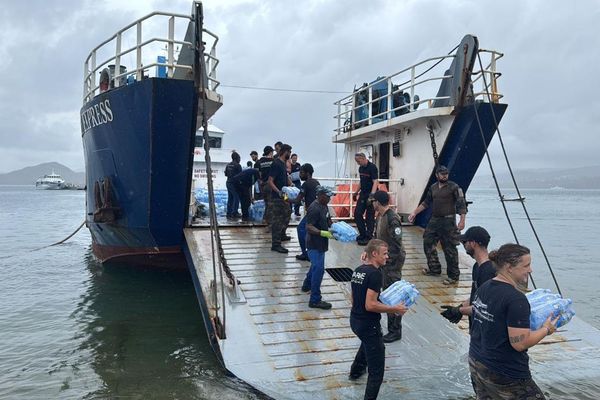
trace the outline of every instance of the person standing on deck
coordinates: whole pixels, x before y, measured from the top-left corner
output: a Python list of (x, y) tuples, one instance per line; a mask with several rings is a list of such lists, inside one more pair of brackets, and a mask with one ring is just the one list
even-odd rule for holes
[[(384, 191), (378, 191), (373, 194), (373, 205), (378, 217), (376, 223), (375, 234), (376, 238), (384, 241), (388, 247), (388, 258), (385, 264), (380, 268), (383, 280), (382, 290), (386, 289), (393, 283), (402, 279), (402, 269), (406, 257), (406, 253), (402, 244), (402, 232), (401, 217), (389, 206), (389, 194)], [(395, 313), (387, 313), (387, 321), (388, 333), (383, 336), (384, 343), (390, 343), (402, 339), (402, 316)]]
[(227, 165), (224, 172), (227, 178), (226, 183), (226, 187), (228, 192), (228, 196), (226, 218), (236, 218), (240, 216), (238, 210), (240, 201), (235, 187), (233, 183), (233, 177), (242, 171), (242, 168), (240, 164), (241, 157), (238, 153), (234, 151), (231, 155), (232, 162)]
[(508, 243), (502, 246), (496, 251), (490, 252), (489, 257), (496, 267), (498, 276), (486, 282), (477, 290), (473, 304), (473, 320), (470, 331), (469, 367), (474, 390), (478, 399), (545, 399), (544, 394), (532, 379), (527, 349), (537, 344), (543, 339), (556, 331), (557, 318), (553, 320), (549, 317), (539, 330), (530, 330), (530, 305), (526, 297), (517, 287), (527, 287), (528, 276), (531, 272), (531, 257), (529, 249), (521, 245)]
[(329, 212), (328, 203), (333, 195), (332, 191), (327, 188), (319, 185), (316, 189), (317, 200), (313, 202), (308, 208), (306, 216), (306, 239), (307, 253), (311, 262), (311, 265), (307, 273), (302, 286), (302, 292), (310, 292), (309, 308), (331, 309), (332, 304), (322, 300), (320, 289), (324, 273), (325, 252), (327, 252), (329, 239), (333, 239), (333, 234), (329, 231), (332, 221)]
[(264, 146), (263, 155), (257, 162), (255, 166), (259, 171), (260, 175), (259, 188), (265, 204), (264, 218), (264, 222), (269, 226), (271, 222), (271, 189), (268, 180), (270, 169), (273, 162), (273, 148), (270, 146)]
[(368, 376), (364, 399), (376, 399), (383, 380), (385, 365), (385, 347), (380, 323), (381, 313), (396, 313), (403, 316), (407, 310), (403, 303), (393, 306), (388, 306), (378, 301), (378, 297), (382, 286), (382, 275), (380, 269), (385, 264), (388, 257), (388, 246), (383, 240), (373, 239), (366, 246), (364, 264), (359, 266), (353, 273), (351, 281), (352, 295), (352, 306), (350, 318), (350, 325), (353, 332), (361, 341), (361, 345), (350, 368), (349, 380), (357, 380), (368, 370)]
[(353, 198), (356, 202), (354, 217), (359, 233), (357, 240), (358, 245), (366, 245), (373, 235), (374, 223), (374, 208), (370, 201), (370, 196), (377, 190), (379, 181), (378, 169), (374, 164), (369, 161), (364, 153), (355, 153), (355, 160), (359, 166), (359, 175), (360, 179), (358, 189), (353, 193)]
[[(301, 166), (300, 171), (300, 177), (304, 182), (301, 187), (300, 192), (295, 202), (299, 204), (304, 200), (305, 215), (309, 207), (317, 198), (316, 191), (317, 188), (320, 184), (318, 180), (312, 178), (314, 170), (311, 164), (307, 163)], [(302, 261), (308, 261), (309, 259), (306, 249), (306, 214), (301, 220), (297, 227), (297, 234), (299, 243), (301, 250), (301, 254), (296, 255), (296, 259)]]
[(271, 250), (281, 253), (288, 253), (288, 250), (281, 245), (281, 241), (287, 241), (292, 238), (285, 233), (290, 220), (291, 211), (288, 203), (282, 190), (284, 186), (288, 183), (288, 177), (286, 169), (286, 163), (289, 159), (291, 155), (291, 147), (287, 144), (283, 144), (280, 149), (279, 156), (271, 165), (268, 181), (271, 191), (271, 210), (272, 245)]
[[(291, 165), (290, 178), (293, 185), (300, 189), (301, 189), (301, 182), (300, 173), (301, 165), (297, 162), (298, 158), (297, 154), (291, 154)], [(296, 202), (292, 205), (294, 212), (294, 216), (300, 216), (300, 202)]]
[(476, 260), (472, 270), (472, 285), (469, 299), (456, 306), (444, 305), (441, 307), (445, 310), (440, 314), (453, 323), (457, 323), (462, 319), (463, 315), (469, 315), (469, 323), (471, 326), (472, 320), (472, 306), (476, 291), (481, 286), (487, 281), (496, 277), (496, 270), (494, 264), (490, 261), (487, 247), (490, 240), (490, 235), (483, 227), (477, 226), (473, 226), (468, 229), (460, 238), (467, 254)]
[(249, 168), (244, 170), (235, 176), (232, 179), (241, 203), (242, 215), (242, 221), (250, 221), (249, 212), (252, 196), (252, 189), (259, 176), (259, 171), (253, 168)]
[[(432, 215), (423, 234), (423, 248), (427, 259), (428, 269), (423, 269), (423, 274), (438, 277), (441, 273), (441, 268), (436, 247), (438, 242), (441, 242), (447, 265), (447, 272), (448, 278), (443, 281), (444, 285), (454, 285), (458, 283), (460, 272), (458, 265), (458, 253), (457, 248), (459, 235), (465, 225), (465, 218), (467, 210), (463, 191), (456, 183), (448, 180), (449, 170), (443, 165), (437, 168), (436, 172), (437, 182), (430, 187), (425, 199), (408, 217), (409, 222), (413, 223), (417, 215), (428, 207), (432, 207)], [(460, 222), (456, 224), (456, 213), (460, 214)]]

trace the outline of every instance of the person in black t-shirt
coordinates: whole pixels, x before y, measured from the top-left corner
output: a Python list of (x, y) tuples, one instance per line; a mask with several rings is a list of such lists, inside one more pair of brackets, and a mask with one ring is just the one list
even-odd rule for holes
[[(301, 164), (297, 162), (298, 158), (298, 154), (291, 154), (291, 161), (290, 168), (291, 166), (290, 174), (290, 178), (294, 186), (301, 190), (301, 181), (300, 174)], [(300, 216), (300, 204), (301, 203), (297, 202), (290, 205), (293, 207), (295, 216)]]
[(239, 212), (238, 212), (240, 200), (239, 198), (234, 184), (232, 178), (243, 170), (240, 164), (241, 157), (238, 153), (234, 151), (231, 155), (232, 161), (226, 167), (224, 172), (227, 177), (226, 186), (228, 193), (227, 210), (226, 214), (227, 218), (235, 218), (240, 216)]
[(242, 221), (249, 221), (249, 208), (251, 203), (252, 193), (252, 188), (259, 176), (259, 171), (253, 168), (249, 168), (244, 170), (232, 178), (235, 187), (238, 195), (240, 199), (242, 211)]
[(271, 222), (271, 189), (268, 180), (270, 169), (273, 162), (273, 148), (270, 146), (265, 146), (263, 152), (263, 156), (259, 159), (255, 165), (255, 168), (259, 170), (260, 175), (259, 186), (260, 192), (265, 204), (264, 221), (269, 226)]
[(290, 220), (291, 211), (288, 202), (284, 198), (283, 187), (288, 185), (288, 177), (286, 167), (286, 163), (291, 155), (291, 146), (287, 144), (283, 144), (278, 154), (279, 156), (272, 164), (269, 172), (268, 183), (271, 189), (271, 213), (272, 243), (271, 250), (281, 253), (288, 253), (288, 250), (281, 245), (281, 241), (287, 241), (292, 238), (285, 233)]
[(457, 323), (461, 320), (463, 315), (468, 315), (470, 325), (472, 318), (472, 305), (477, 289), (488, 280), (493, 279), (496, 275), (495, 265), (489, 259), (487, 247), (490, 240), (490, 235), (485, 229), (479, 226), (471, 227), (459, 238), (463, 245), (467, 254), (476, 260), (472, 270), (472, 285), (469, 299), (456, 306), (443, 305), (442, 308), (446, 309), (440, 314), (453, 323)]
[(306, 241), (307, 253), (311, 262), (311, 265), (307, 273), (302, 286), (302, 292), (310, 292), (309, 308), (331, 309), (332, 305), (322, 300), (320, 288), (324, 273), (324, 268), (325, 254), (328, 249), (329, 239), (333, 238), (333, 234), (328, 230), (332, 223), (327, 205), (334, 193), (327, 188), (319, 185), (316, 189), (317, 200), (312, 203), (308, 208), (306, 216)]
[(385, 347), (380, 323), (381, 313), (396, 313), (403, 316), (407, 310), (403, 303), (393, 306), (388, 306), (378, 301), (378, 297), (382, 286), (382, 275), (379, 268), (385, 264), (388, 257), (388, 246), (383, 240), (373, 239), (366, 246), (364, 264), (358, 267), (353, 273), (351, 282), (352, 294), (352, 306), (350, 318), (350, 325), (352, 330), (361, 341), (361, 345), (350, 368), (349, 380), (358, 380), (368, 369), (368, 376), (364, 399), (376, 399), (384, 376), (385, 360)]
[[(299, 205), (303, 200), (304, 204), (305, 214), (309, 207), (316, 199), (316, 189), (320, 184), (318, 180), (312, 178), (314, 170), (311, 164), (307, 163), (301, 166), (300, 171), (300, 177), (304, 182), (301, 187), (300, 192), (295, 202)], [(308, 261), (309, 259), (306, 249), (306, 214), (299, 223), (297, 227), (297, 234), (299, 243), (301, 250), (301, 254), (296, 255), (296, 259), (302, 261)]]
[(359, 174), (360, 180), (358, 188), (353, 195), (353, 198), (356, 202), (354, 217), (359, 233), (357, 240), (358, 245), (366, 245), (373, 236), (374, 222), (374, 217), (375, 213), (369, 197), (378, 189), (379, 177), (377, 167), (369, 161), (364, 153), (355, 153), (355, 160), (359, 166)]
[(528, 277), (531, 272), (531, 258), (529, 249), (519, 244), (505, 244), (496, 251), (490, 252), (489, 257), (496, 266), (498, 276), (486, 282), (477, 290), (473, 303), (473, 320), (470, 330), (469, 364), (472, 383), (478, 399), (545, 399), (544, 394), (532, 379), (529, 367), (527, 350), (555, 331), (558, 318), (552, 320), (548, 318), (540, 329), (534, 331), (530, 329), (530, 306), (526, 297), (518, 288), (527, 288)]

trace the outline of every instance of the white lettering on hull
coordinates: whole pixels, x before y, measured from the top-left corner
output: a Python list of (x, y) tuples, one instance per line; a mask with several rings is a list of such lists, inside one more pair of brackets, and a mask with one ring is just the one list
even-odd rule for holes
[(82, 132), (85, 133), (90, 129), (100, 125), (112, 122), (114, 118), (109, 99), (106, 99), (84, 110), (80, 115), (81, 119), (81, 124)]

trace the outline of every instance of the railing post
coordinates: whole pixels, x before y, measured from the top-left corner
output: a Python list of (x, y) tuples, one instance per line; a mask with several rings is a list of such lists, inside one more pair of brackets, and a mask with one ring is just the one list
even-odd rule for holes
[(411, 112), (414, 111), (414, 100), (413, 102), (414, 96), (415, 74), (415, 68), (414, 65), (411, 69), (411, 81), (410, 100), (410, 104), (409, 109)]
[(120, 64), (121, 54), (121, 41), (122, 37), (120, 36), (123, 35), (119, 32), (117, 35), (116, 40), (116, 45), (115, 66), (115, 73), (114, 71), (115, 76), (113, 78), (114, 85), (115, 87), (119, 87), (120, 79), (121, 78), (117, 76), (120, 75), (120, 68), (121, 62)]
[(91, 62), (92, 62), (90, 74), (90, 78), (91, 80), (90, 85), (90, 89), (88, 92), (88, 96), (92, 95), (91, 96), (90, 98), (92, 98), (95, 92), (96, 83), (96, 75), (95, 77), (96, 71), (96, 51), (93, 51), (92, 55), (92, 59)]
[(211, 90), (216, 90), (217, 85), (216, 66), (217, 62), (216, 61), (216, 48), (214, 45), (211, 49), (210, 53), (209, 62), (210, 67), (209, 72), (210, 70), (210, 76), (213, 80), (211, 83)]
[(393, 100), (392, 87), (393, 87), (391, 78), (387, 78), (388, 88), (388, 92), (387, 98), (388, 96), (387, 103), (387, 118), (388, 120), (392, 118), (392, 114), (391, 112)]
[(497, 83), (496, 78), (496, 55), (493, 51), (491, 54), (490, 73), (490, 79), (491, 85), (492, 97), (491, 101), (494, 103), (498, 103), (499, 100), (498, 95)]
[(373, 101), (372, 86), (370, 86), (368, 92), (368, 105), (367, 103), (368, 111), (368, 124), (371, 125), (372, 125), (373, 122), (372, 119), (373, 118), (372, 111), (373, 106), (372, 101)]
[(83, 93), (83, 97), (85, 103), (87, 100), (89, 89), (89, 75), (88, 77), (89, 71), (89, 67), (88, 60), (87, 58), (84, 64), (84, 78)]
[(142, 39), (142, 25), (139, 21), (136, 25), (137, 34), (136, 57), (136, 80), (140, 82), (143, 78), (142, 63), (142, 51), (141, 47)]
[(174, 66), (174, 45), (173, 40), (174, 42), (175, 21), (175, 17), (169, 17), (168, 30), (168, 41), (167, 45), (168, 65), (167, 77), (172, 79), (174, 71), (173, 64)]
[(342, 120), (341, 111), (341, 104), (339, 101), (337, 104), (337, 117), (336, 115), (337, 121), (337, 131), (336, 135), (339, 135), (341, 132), (341, 118)]

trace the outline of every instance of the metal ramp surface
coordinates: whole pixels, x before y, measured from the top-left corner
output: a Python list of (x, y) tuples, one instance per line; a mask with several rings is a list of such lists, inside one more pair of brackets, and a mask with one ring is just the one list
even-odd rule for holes
[[(270, 251), (270, 234), (264, 226), (245, 226), (220, 227), (225, 260), (240, 284), (237, 297), (232, 289), (226, 287), (223, 306), (219, 285), (214, 283), (209, 229), (187, 229), (185, 233), (194, 267), (193, 271), (201, 306), (206, 318), (215, 315), (217, 301), (219, 316), (225, 310), (226, 339), (214, 339), (227, 370), (275, 399), (362, 399), (367, 376), (355, 382), (347, 380), (349, 368), (360, 343), (349, 328), (350, 303), (347, 284), (334, 282), (326, 273), (322, 285), (323, 298), (333, 304), (332, 310), (315, 310), (308, 307), (308, 294), (301, 292), (301, 285), (310, 263), (297, 261), (294, 256), (300, 252), (294, 228), (287, 229), (293, 240), (283, 244), (291, 251), (286, 255)], [(423, 276), (420, 271), (426, 264), (422, 248), (422, 229), (415, 227), (405, 227), (403, 240), (407, 255), (403, 271), (403, 278), (417, 285), (422, 295), (403, 319), (403, 340), (386, 345), (386, 372), (379, 399), (467, 399), (473, 396), (467, 366), (468, 338), (466, 317), (456, 328), (439, 315), (440, 304), (457, 304), (469, 297), (472, 259), (461, 252), (461, 283), (454, 287), (445, 287), (441, 282), (443, 278)], [(534, 378), (543, 389), (559, 395), (551, 398), (585, 398), (585, 392), (598, 393), (596, 383), (600, 374), (600, 337), (598, 330), (575, 318), (564, 332), (559, 332), (530, 350)], [(349, 267), (353, 269), (360, 264), (360, 254), (363, 248), (356, 245), (331, 241), (325, 260), (326, 267)], [(568, 365), (572, 376), (566, 377), (564, 371), (558, 373), (558, 364), (562, 370)], [(383, 315), (384, 332), (386, 319)]]

